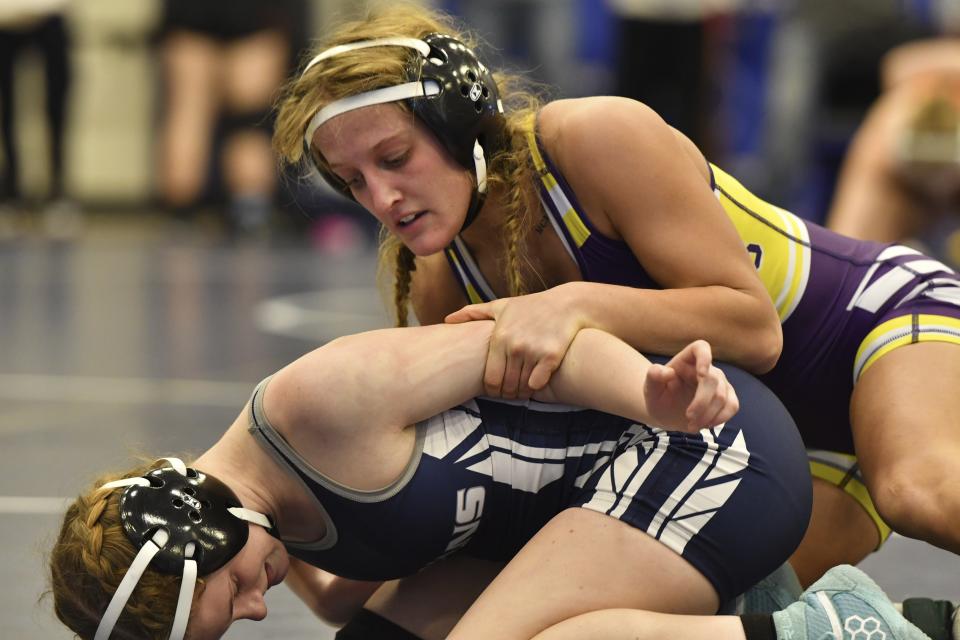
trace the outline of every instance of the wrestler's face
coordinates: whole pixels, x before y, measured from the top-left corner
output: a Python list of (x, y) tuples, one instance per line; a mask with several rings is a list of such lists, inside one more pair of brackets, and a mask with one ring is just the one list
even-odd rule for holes
[(227, 564), (205, 578), (205, 587), (193, 604), (187, 635), (188, 640), (212, 640), (221, 637), (235, 620), (244, 619), (261, 620), (268, 614), (263, 595), (267, 590), (283, 580), (289, 568), (289, 556), (281, 543), (259, 526), (251, 524), (247, 543)]
[(473, 187), (472, 175), (455, 161), (429, 129), (410, 113), (395, 104), (389, 103), (360, 108), (335, 117), (318, 128), (312, 142), (329, 164), (333, 172), (348, 185), (354, 198), (369, 211), (417, 256), (431, 255), (444, 249), (462, 228)]

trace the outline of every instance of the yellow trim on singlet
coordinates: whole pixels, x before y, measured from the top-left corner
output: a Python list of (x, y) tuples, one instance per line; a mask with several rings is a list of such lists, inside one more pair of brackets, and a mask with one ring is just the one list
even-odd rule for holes
[(582, 247), (591, 234), (585, 225), (576, 210), (571, 207), (562, 215), (564, 223), (571, 235), (571, 236), (578, 247)]
[(760, 250), (758, 274), (776, 307), (781, 321), (785, 321), (796, 308), (803, 296), (807, 286), (811, 264), (811, 254), (807, 227), (799, 217), (783, 209), (767, 203), (750, 192), (734, 178), (716, 166), (711, 164), (721, 205), (735, 226), (748, 251)]
[(484, 302), (472, 284), (466, 283), (467, 294), (471, 304), (479, 304)]
[[(931, 314), (902, 315), (882, 323), (874, 328), (862, 341), (857, 352), (854, 371), (855, 381), (871, 366), (878, 360), (896, 348), (917, 342), (945, 342), (960, 345), (960, 319), (951, 317)], [(912, 335), (915, 320), (917, 325), (917, 336)]]
[[(786, 321), (797, 307), (806, 290), (812, 261), (808, 229), (801, 218), (785, 210), (765, 202), (750, 192), (734, 178), (716, 166), (711, 165), (721, 205), (734, 225), (748, 251), (760, 251), (758, 274), (777, 310), (781, 322)], [(539, 148), (535, 132), (529, 130), (527, 138), (533, 164), (556, 211), (563, 211), (561, 218), (570, 237), (578, 248), (589, 239), (591, 233), (579, 213), (574, 208), (549, 168)]]
[[(553, 174), (549, 170), (540, 152), (535, 133), (531, 131), (527, 133), (527, 139), (534, 165), (547, 192), (554, 205), (558, 211), (563, 211), (561, 218), (570, 235), (577, 247), (581, 247), (590, 236), (590, 232), (576, 210), (572, 205)], [(546, 215), (552, 215), (548, 211)]]
[(446, 252), (451, 261), (455, 263), (458, 271), (457, 277), (462, 283), (467, 292), (468, 299), (471, 304), (479, 304), (485, 301), (477, 291), (466, 276), (466, 271), (464, 267), (453, 250), (448, 248)]
[[(863, 483), (860, 478), (834, 466), (813, 460), (809, 460), (811, 475), (832, 485), (837, 487), (853, 498), (867, 513), (878, 530), (879, 540), (878, 548), (888, 539), (892, 532), (891, 528), (881, 517), (874, 504), (867, 488)], [(849, 459), (851, 469), (856, 463), (856, 457), (845, 454), (837, 454)]]
[(538, 172), (542, 173), (546, 172), (546, 165), (540, 152), (535, 131), (529, 130), (526, 135), (529, 147), (534, 165)]

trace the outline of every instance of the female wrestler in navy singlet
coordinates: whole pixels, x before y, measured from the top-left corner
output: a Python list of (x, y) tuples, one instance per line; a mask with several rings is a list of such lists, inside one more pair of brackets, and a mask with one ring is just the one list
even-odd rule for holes
[[(444, 558), (461, 555), (508, 563), (449, 634), (450, 638), (529, 638), (580, 613), (617, 608), (703, 615), (712, 613), (781, 564), (800, 541), (810, 513), (810, 482), (799, 434), (779, 400), (749, 376), (731, 368), (731, 379), (744, 390), (743, 407), (723, 371), (712, 365), (709, 344), (697, 340), (664, 365), (654, 365), (619, 339), (593, 328), (580, 331), (560, 369), (531, 402), (481, 398), (483, 369), (493, 322), (383, 330), (341, 338), (295, 361), (259, 385), (239, 416), (218, 442), (186, 468), (182, 464), (96, 487), (70, 507), (51, 559), (56, 613), (82, 637), (167, 637), (175, 619), (191, 638), (218, 638), (235, 619), (265, 617), (264, 591), (292, 571), (294, 588), (328, 607), (315, 581), (333, 572), (341, 584), (407, 577)], [(193, 595), (176, 581), (196, 561), (203, 584)], [(207, 520), (225, 523), (225, 535), (202, 537)], [(197, 541), (182, 536), (192, 523), (200, 528)], [(224, 484), (215, 495), (205, 492), (214, 478)], [(237, 532), (232, 515), (249, 521)], [(235, 545), (223, 539), (245, 534)]]

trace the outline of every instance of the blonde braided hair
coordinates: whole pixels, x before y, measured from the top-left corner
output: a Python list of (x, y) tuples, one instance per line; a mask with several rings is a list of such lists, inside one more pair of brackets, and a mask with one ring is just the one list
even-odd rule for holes
[(398, 242), (395, 248), (396, 253), (394, 274), (395, 280), (393, 289), (394, 295), (394, 311), (396, 316), (395, 321), (396, 326), (403, 327), (408, 325), (407, 316), (408, 302), (410, 294), (410, 288), (412, 277), (412, 273), (415, 269), (415, 256), (412, 251), (403, 244)]

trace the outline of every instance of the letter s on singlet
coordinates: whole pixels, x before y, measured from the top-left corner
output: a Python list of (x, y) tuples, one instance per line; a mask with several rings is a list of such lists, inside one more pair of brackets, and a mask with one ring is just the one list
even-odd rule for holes
[(452, 533), (452, 538), (446, 548), (444, 555), (463, 547), (469, 540), (478, 528), (483, 511), (485, 496), (485, 488), (480, 486), (457, 490), (457, 497), (455, 517), (455, 523)]
[(457, 498), (456, 523), (460, 525), (467, 524), (479, 520), (482, 514), (485, 496), (485, 489), (481, 486), (477, 486), (466, 489), (461, 489), (457, 491)]

